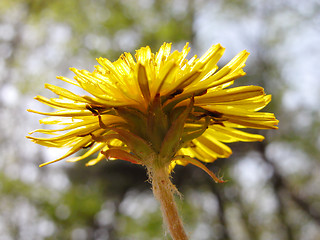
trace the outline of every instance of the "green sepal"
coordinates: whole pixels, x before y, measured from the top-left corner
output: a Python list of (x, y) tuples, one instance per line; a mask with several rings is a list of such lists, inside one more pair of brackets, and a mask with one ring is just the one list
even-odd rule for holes
[(138, 110), (134, 108), (124, 107), (117, 107), (119, 108), (115, 108), (115, 110), (120, 117), (121, 117), (127, 122), (129, 130), (142, 138), (146, 139), (147, 135), (146, 125), (147, 121), (146, 117), (143, 113)]
[(190, 157), (191, 156), (183, 155), (178, 155), (172, 160), (178, 160), (182, 165), (186, 166), (187, 164), (191, 164), (200, 168), (206, 172), (216, 183), (223, 183), (227, 181), (222, 180), (222, 178), (217, 177), (214, 173), (209, 170), (206, 166), (199, 161)]
[(139, 86), (142, 94), (146, 102), (149, 102), (151, 97), (150, 93), (148, 77), (147, 75), (145, 66), (140, 63), (138, 63), (137, 66), (137, 77), (136, 75), (138, 82)]
[(160, 94), (157, 94), (148, 109), (147, 128), (147, 133), (149, 138), (152, 143), (152, 147), (154, 148), (157, 153), (158, 151), (159, 153), (162, 142), (163, 137), (164, 138), (166, 133), (168, 129), (168, 120), (167, 115), (163, 112), (161, 103), (160, 98)]
[(184, 125), (193, 107), (194, 103), (194, 97), (192, 97), (189, 104), (185, 110), (179, 115), (175, 121), (173, 121), (162, 143), (160, 151), (160, 157), (164, 159), (172, 159), (179, 147), (181, 143), (180, 142), (184, 127)]
[(128, 161), (135, 164), (141, 164), (141, 160), (137, 157), (123, 150), (119, 149), (112, 149), (112, 148), (105, 151), (101, 151), (101, 154), (105, 155), (107, 159), (111, 158), (115, 158), (121, 160)]
[(110, 128), (111, 130), (115, 132), (119, 135), (119, 139), (126, 144), (133, 153), (139, 158), (143, 160), (148, 159), (152, 154), (153, 156), (154, 152), (150, 146), (145, 140), (129, 131), (123, 129), (115, 128)]
[(189, 106), (179, 106), (181, 107), (177, 107), (173, 109), (170, 113), (169, 118), (170, 122), (174, 122), (188, 107)]

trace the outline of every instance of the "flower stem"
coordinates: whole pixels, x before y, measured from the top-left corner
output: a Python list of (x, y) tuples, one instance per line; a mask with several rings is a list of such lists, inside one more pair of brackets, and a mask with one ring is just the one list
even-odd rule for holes
[(160, 202), (161, 206), (162, 213), (164, 221), (168, 228), (170, 232), (171, 236), (173, 240), (189, 240), (184, 230), (182, 222), (178, 214), (177, 207), (174, 198), (174, 192), (176, 191), (175, 186), (171, 183), (167, 169), (163, 168), (159, 168), (151, 171), (152, 176), (152, 180), (153, 192), (156, 198)]

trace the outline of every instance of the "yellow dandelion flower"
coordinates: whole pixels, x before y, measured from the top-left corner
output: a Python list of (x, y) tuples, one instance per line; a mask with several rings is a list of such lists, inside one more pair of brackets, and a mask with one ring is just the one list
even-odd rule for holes
[[(203, 169), (217, 182), (222, 182), (200, 162), (212, 162), (218, 158), (227, 158), (233, 152), (225, 143), (241, 141), (262, 141), (264, 136), (245, 132), (239, 129), (247, 128), (260, 129), (275, 129), (278, 122), (273, 113), (258, 112), (270, 102), (271, 96), (265, 94), (262, 87), (252, 86), (230, 87), (237, 78), (245, 75), (243, 69), (249, 53), (245, 51), (240, 52), (228, 63), (219, 70), (217, 64), (225, 49), (219, 44), (213, 46), (201, 57), (186, 58), (190, 49), (187, 43), (182, 51), (171, 51), (171, 44), (165, 42), (154, 55), (148, 46), (136, 50), (135, 58), (129, 53), (124, 53), (117, 61), (112, 62), (105, 58), (97, 58), (98, 64), (93, 72), (71, 68), (75, 75), (74, 80), (64, 77), (57, 78), (85, 90), (89, 94), (81, 96), (57, 86), (48, 84), (44, 86), (60, 97), (50, 99), (40, 96), (34, 98), (58, 111), (47, 113), (30, 110), (29, 111), (49, 116), (41, 120), (40, 123), (63, 125), (61, 129), (55, 130), (39, 129), (32, 132), (36, 132), (51, 135), (51, 138), (29, 137), (33, 142), (49, 147), (70, 148), (66, 154), (55, 160), (42, 164), (41, 166), (67, 158), (82, 149), (89, 149), (83, 155), (69, 158), (70, 162), (79, 161), (97, 153), (86, 165), (94, 165), (103, 159), (120, 159), (146, 166), (152, 178), (156, 176), (155, 169), (163, 169), (170, 172), (176, 164), (184, 165), (192, 164)], [(162, 187), (154, 183), (154, 191)]]
[(188, 61), (186, 57), (190, 49), (187, 43), (181, 52), (175, 51), (171, 54), (171, 44), (164, 43), (156, 54), (152, 53), (149, 47), (144, 47), (136, 51), (135, 60), (130, 53), (125, 53), (116, 61), (112, 63), (108, 59), (102, 58), (97, 59), (98, 64), (93, 72), (71, 68), (75, 75), (74, 80), (62, 77), (57, 78), (77, 86), (87, 91), (88, 95), (80, 96), (60, 87), (49, 84), (44, 86), (60, 97), (48, 99), (39, 95), (35, 99), (56, 109), (56, 112), (46, 113), (30, 110), (28, 111), (50, 116), (39, 121), (44, 124), (58, 124), (66, 126), (58, 130), (37, 129), (31, 133), (38, 132), (54, 136), (52, 138), (28, 137), (36, 143), (50, 147), (70, 147), (69, 151), (59, 159), (40, 165), (43, 166), (63, 159), (85, 148), (89, 150), (81, 156), (67, 159), (72, 162), (84, 159), (97, 152), (98, 156), (86, 164), (93, 165), (105, 158), (117, 158), (141, 164), (148, 165), (151, 155), (158, 156), (162, 159), (156, 164), (166, 164), (171, 163), (171, 169), (176, 163), (184, 165), (191, 163), (204, 168), (198, 160), (212, 163), (215, 159), (228, 157), (233, 151), (224, 143), (240, 141), (263, 141), (263, 136), (244, 132), (236, 129), (246, 128), (265, 129), (276, 128), (277, 121), (272, 113), (258, 112), (270, 102), (271, 96), (265, 94), (262, 87), (254, 86), (247, 86), (228, 88), (238, 78), (245, 75), (243, 68), (249, 53), (245, 51), (241, 52), (222, 68), (218, 71), (217, 63), (223, 54), (224, 48), (219, 44), (212, 46), (201, 58), (193, 57)]

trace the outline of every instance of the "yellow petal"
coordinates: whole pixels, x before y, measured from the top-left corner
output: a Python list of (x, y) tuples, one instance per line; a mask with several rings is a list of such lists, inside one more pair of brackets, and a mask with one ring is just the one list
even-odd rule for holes
[(27, 111), (43, 115), (52, 116), (69, 117), (86, 116), (92, 116), (92, 112), (91, 112), (88, 110), (64, 110), (53, 112), (47, 113), (33, 110), (29, 109)]
[(248, 142), (257, 141), (261, 141), (265, 138), (262, 136), (257, 134), (247, 133), (242, 131), (227, 127), (225, 127), (218, 125), (211, 125), (207, 130), (204, 135), (205, 137), (210, 138), (214, 138), (218, 140), (218, 141), (227, 142), (225, 143), (240, 141)]
[(231, 149), (227, 146), (209, 135), (204, 135), (194, 140), (193, 141), (197, 147), (198, 147), (202, 150), (210, 154), (215, 154), (219, 157), (226, 158), (224, 157), (229, 157), (232, 153)]
[(67, 162), (74, 162), (82, 160), (90, 156), (100, 150), (107, 145), (105, 144), (107, 143), (97, 143), (91, 147), (86, 153), (81, 156), (76, 157), (68, 159), (67, 158)]
[(41, 164), (39, 167), (43, 167), (44, 166), (61, 160), (73, 154), (79, 150), (84, 146), (88, 144), (91, 140), (91, 138), (92, 137), (89, 136), (85, 137), (78, 142), (65, 154), (61, 157), (55, 160)]
[(81, 102), (85, 102), (87, 103), (88, 101), (82, 97), (79, 96), (63, 88), (50, 84), (45, 84), (45, 87), (50, 90), (56, 94), (69, 99), (75, 101)]

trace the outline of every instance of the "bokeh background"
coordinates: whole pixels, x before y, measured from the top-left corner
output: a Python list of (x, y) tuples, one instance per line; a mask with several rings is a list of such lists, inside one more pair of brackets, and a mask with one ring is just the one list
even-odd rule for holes
[(320, 239), (320, 32), (320, 2), (316, 0), (301, 1), (297, 0), (215, 0), (161, 0), (0, 0), (0, 221), (0, 240), (26, 240), (59, 239), (84, 240), (88, 239), (105, 240), (142, 240), (171, 239), (164, 233), (158, 203), (154, 200), (144, 168), (120, 161), (104, 161), (93, 167), (85, 167), (85, 161), (74, 163), (59, 162), (40, 169), (38, 164), (58, 158), (65, 150), (49, 149), (29, 142), (25, 137), (29, 131), (41, 127), (38, 122), (41, 116), (26, 112), (27, 108), (48, 111), (52, 110), (33, 100), (35, 95), (54, 96), (44, 88), (44, 82), (64, 86), (55, 76), (61, 75), (73, 78), (69, 66), (92, 71), (96, 58), (102, 56), (114, 61), (124, 51), (134, 53), (135, 49), (149, 44), (155, 52), (163, 42), (173, 42), (173, 48), (180, 50), (189, 41), (192, 48), (190, 55), (202, 55), (212, 44), (221, 43), (227, 50), (220, 64), (224, 64), (240, 51), (246, 49), (251, 52), (246, 68), (247, 76), (237, 80), (237, 84), (251, 84), (263, 86), (268, 94), (273, 94), (273, 100), (266, 110), (274, 112), (280, 121), (278, 130), (260, 131), (267, 139), (261, 143), (244, 143), (230, 144), (234, 152), (231, 158), (218, 160), (206, 166), (229, 181), (223, 184), (215, 184), (208, 175), (193, 166), (177, 167), (172, 179), (184, 197), (177, 202), (188, 232), (192, 240), (316, 240)]

